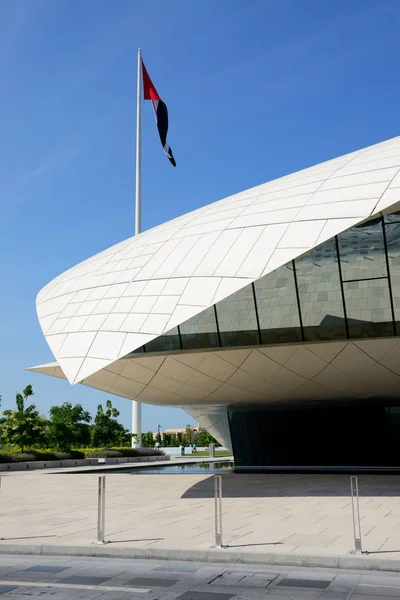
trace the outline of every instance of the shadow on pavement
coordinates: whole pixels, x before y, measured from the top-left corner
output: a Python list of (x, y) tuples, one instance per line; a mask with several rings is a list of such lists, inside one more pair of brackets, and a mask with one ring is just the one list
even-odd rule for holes
[(11, 537), (6, 537), (0, 538), (1, 539), (4, 541), (16, 540), (33, 539), (50, 538), (54, 538), (58, 536), (56, 535), (39, 535), (37, 536), (31, 536)]
[[(222, 496), (226, 498), (305, 497), (350, 497), (350, 476), (335, 474), (285, 474), (269, 473), (267, 474), (240, 474), (222, 475)], [(400, 496), (400, 475), (391, 474), (387, 475), (370, 474), (360, 474), (358, 480), (360, 498), (383, 496)], [(214, 498), (214, 477), (212, 476), (195, 483), (183, 493), (182, 498)]]
[(282, 542), (267, 542), (266, 543), (262, 543), (242, 544), (228, 544), (227, 543), (226, 548), (241, 548), (257, 546), (262, 546), (279, 545), (284, 543)]
[(385, 550), (369, 551), (368, 550), (364, 551), (366, 555), (377, 554), (395, 553), (399, 553), (400, 551), (400, 550)]
[(138, 539), (120, 540), (108, 540), (108, 543), (122, 543), (141, 542), (162, 541), (166, 538), (136, 538)]

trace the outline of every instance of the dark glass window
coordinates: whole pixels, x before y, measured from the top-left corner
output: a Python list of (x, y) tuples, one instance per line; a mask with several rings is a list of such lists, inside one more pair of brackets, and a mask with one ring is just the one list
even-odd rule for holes
[(399, 220), (397, 223), (393, 222), (385, 225), (386, 237), (388, 253), (388, 259), (391, 282), (394, 308), (395, 319), (398, 324), (396, 329), (400, 333), (400, 215), (396, 215)]
[[(158, 352), (184, 350), (230, 346), (241, 346), (306, 341), (345, 339), (348, 333), (350, 338), (387, 336), (394, 335), (393, 312), (400, 333), (400, 211), (353, 228), (322, 244), (295, 261), (278, 269), (189, 320), (135, 352)], [(385, 238), (388, 251), (386, 256)]]
[[(344, 398), (335, 403), (325, 399), (320, 403), (316, 401), (311, 402), (260, 407), (228, 407), (228, 414), (236, 467), (240, 468), (253, 467), (298, 467), (327, 466), (339, 468), (344, 466), (363, 467), (399, 466), (400, 424), (398, 407), (388, 407), (385, 399), (373, 401), (355, 402)], [(343, 440), (351, 440), (351, 443), (339, 443), (339, 437)], [(375, 443), (366, 443), (372, 439)]]
[(259, 343), (259, 335), (255, 310), (253, 288), (249, 285), (216, 304), (217, 317), (220, 334), (221, 346), (253, 345)]
[(142, 346), (138, 348), (131, 353), (144, 353), (144, 347)]
[(183, 323), (179, 327), (181, 336), (182, 346), (183, 349), (189, 349), (215, 347), (219, 347), (219, 342), (216, 323), (215, 311), (213, 306)]
[(305, 340), (310, 341), (338, 339), (346, 339), (346, 331), (342, 296), (336, 250), (335, 240), (329, 240), (295, 261), (301, 312)]
[(384, 219), (385, 223), (400, 223), (400, 212), (394, 212), (396, 213), (389, 214), (384, 216)]
[(301, 341), (301, 336), (300, 321), (295, 286), (293, 268), (291, 264), (279, 268), (254, 283), (258, 315), (261, 333), (261, 343), (266, 344)]
[(145, 352), (158, 352), (180, 350), (180, 343), (178, 330), (177, 326), (165, 334), (158, 337), (153, 340), (145, 345)]
[(350, 282), (344, 283), (344, 290), (348, 322), (349, 334), (350, 338), (371, 337), (377, 337), (393, 335), (393, 328), (391, 307), (388, 284), (387, 278)]
[(384, 248), (383, 232), (381, 218), (370, 224), (352, 228), (338, 236), (339, 249), (343, 281), (381, 277), (387, 275), (386, 260)]

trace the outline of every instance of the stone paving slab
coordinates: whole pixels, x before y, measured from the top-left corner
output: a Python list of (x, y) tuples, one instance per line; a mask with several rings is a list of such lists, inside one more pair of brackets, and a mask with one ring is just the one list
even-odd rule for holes
[[(190, 571), (185, 568), (189, 563), (142, 560), (91, 558), (79, 559), (75, 557), (21, 556), (0, 555), (0, 567), (6, 571), (0, 575), (0, 598), (19, 598), (27, 596), (32, 600), (38, 600), (50, 596), (54, 600), (95, 600), (275, 600), (319, 600), (328, 599), (365, 600), (400, 597), (400, 575), (392, 573), (376, 575), (363, 571), (345, 573), (332, 569), (304, 568), (270, 567), (263, 565), (239, 565), (228, 563), (214, 564), (190, 563)], [(236, 579), (236, 586), (215, 586), (214, 582), (225, 578)], [(61, 575), (55, 572), (59, 568)]]
[(363, 547), (370, 554), (361, 556), (350, 555), (353, 545), (353, 528), (348, 475), (240, 474), (223, 475), (223, 526), (225, 550), (210, 550), (214, 542), (214, 516), (213, 477), (205, 475), (175, 475), (124, 473), (112, 472), (106, 479), (106, 539), (112, 543), (104, 547), (95, 545), (97, 516), (97, 475), (88, 473), (58, 473), (37, 471), (29, 473), (11, 472), (3, 476), (0, 497), (0, 552), (53, 553), (120, 556), (184, 558), (202, 560), (221, 560), (221, 553), (225, 553), (225, 560), (300, 565), (311, 564), (332, 567), (339, 566), (349, 568), (356, 563), (369, 568), (400, 569), (400, 475), (359, 475), (360, 502)]

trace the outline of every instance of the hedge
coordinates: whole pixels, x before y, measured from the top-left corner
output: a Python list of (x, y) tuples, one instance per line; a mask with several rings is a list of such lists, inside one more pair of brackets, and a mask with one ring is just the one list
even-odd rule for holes
[(72, 459), (82, 459), (85, 457), (83, 452), (74, 450), (67, 452), (48, 450), (44, 450), (28, 449), (27, 451), (23, 452), (12, 450), (5, 452), (0, 451), (0, 463), (22, 462), (41, 461), (52, 461)]
[(99, 448), (91, 448), (83, 449), (82, 452), (84, 452), (86, 458), (112, 458), (129, 457), (152, 456), (159, 456), (165, 454), (161, 450), (149, 448), (135, 449), (128, 447), (129, 448), (121, 447), (114, 447), (109, 449)]
[(52, 461), (73, 459), (96, 458), (115, 458), (126, 457), (157, 456), (165, 454), (160, 450), (148, 448), (140, 449), (118, 447), (109, 449), (99, 448), (88, 448), (69, 451), (65, 452), (54, 450), (45, 450), (27, 449), (24, 453), (13, 449), (5, 451), (0, 451), (0, 463), (24, 462), (41, 461)]

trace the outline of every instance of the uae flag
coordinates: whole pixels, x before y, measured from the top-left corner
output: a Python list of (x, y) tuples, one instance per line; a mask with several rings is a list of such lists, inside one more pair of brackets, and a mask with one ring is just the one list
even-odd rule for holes
[(175, 167), (176, 163), (171, 149), (167, 142), (168, 122), (168, 112), (166, 104), (163, 102), (149, 76), (142, 59), (142, 70), (144, 94), (144, 100), (151, 100), (153, 105), (157, 126), (160, 138), (164, 151), (172, 165)]

